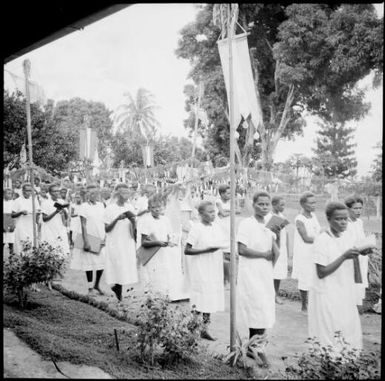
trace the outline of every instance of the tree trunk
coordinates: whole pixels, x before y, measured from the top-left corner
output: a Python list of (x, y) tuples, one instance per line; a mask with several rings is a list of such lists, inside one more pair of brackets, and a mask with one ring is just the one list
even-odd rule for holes
[[(269, 171), (272, 169), (274, 152), (281, 137), (289, 121), (289, 112), (293, 103), (294, 97), (294, 85), (291, 84), (289, 87), (285, 104), (281, 117), (277, 118), (279, 111), (272, 102), (270, 106), (271, 113), (270, 118), (270, 124), (275, 128), (272, 130), (266, 130), (265, 126), (262, 123), (258, 128), (262, 143), (262, 165), (264, 170)], [(257, 64), (256, 60), (253, 57), (256, 50), (253, 47), (250, 51), (250, 55), (252, 66), (254, 73), (254, 86), (259, 103), (260, 101), (258, 85), (259, 79)], [(280, 90), (279, 71), (279, 62), (276, 60), (275, 75), (274, 73), (275, 87), (275, 93), (278, 94)], [(271, 49), (272, 51), (272, 48), (266, 39), (266, 41)], [(261, 111), (262, 113), (262, 106)]]

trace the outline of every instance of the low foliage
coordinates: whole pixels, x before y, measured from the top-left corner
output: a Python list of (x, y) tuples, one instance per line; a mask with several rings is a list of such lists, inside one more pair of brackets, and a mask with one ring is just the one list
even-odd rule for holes
[[(336, 337), (341, 347), (341, 351), (337, 353), (331, 346), (324, 347), (317, 341), (313, 338), (305, 341), (311, 345), (307, 353), (296, 355), (296, 363), (291, 365), (287, 365), (283, 376), (287, 379), (299, 379), (334, 380), (347, 379), (351, 380), (360, 379), (380, 379), (380, 353), (363, 351), (360, 353), (355, 349), (348, 347), (340, 332), (336, 332)], [(286, 362), (286, 356), (281, 359)]]
[(163, 365), (173, 365), (181, 360), (190, 358), (192, 354), (197, 353), (199, 336), (203, 326), (202, 319), (196, 314), (194, 310), (190, 313), (185, 312), (177, 307), (175, 309), (171, 307), (167, 298), (160, 295), (154, 295), (150, 294), (142, 305), (138, 317), (138, 332), (134, 339), (137, 350), (139, 350), (140, 361), (152, 365), (157, 361)]
[(382, 257), (381, 252), (375, 252), (369, 255), (368, 266), (368, 272), (369, 284), (373, 286), (378, 288), (382, 286)]
[(66, 261), (60, 248), (51, 246), (47, 242), (43, 242), (36, 248), (32, 246), (31, 242), (24, 242), (21, 254), (10, 253), (8, 260), (3, 261), (3, 282), (4, 288), (18, 296), (20, 307), (24, 307), (27, 299), (26, 289), (33, 284), (38, 283), (51, 281), (58, 276), (62, 276)]

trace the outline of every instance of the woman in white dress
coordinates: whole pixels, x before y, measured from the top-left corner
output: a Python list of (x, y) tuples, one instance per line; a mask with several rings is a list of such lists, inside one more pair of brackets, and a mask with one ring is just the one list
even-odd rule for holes
[(329, 229), (318, 236), (315, 240), (312, 252), (312, 264), (313, 283), (309, 293), (309, 311), (308, 315), (309, 331), (309, 337), (315, 337), (323, 347), (330, 345), (337, 351), (342, 349), (334, 336), (339, 330), (346, 342), (353, 348), (362, 349), (362, 338), (361, 325), (356, 304), (356, 294), (355, 290), (353, 258), (357, 257), (360, 253), (354, 249), (351, 235), (346, 232), (348, 221), (348, 212), (346, 206), (339, 202), (329, 202), (326, 208), (326, 214), (329, 225)]
[[(9, 249), (9, 253), (13, 252), (14, 243), (15, 239), (15, 226), (11, 226), (7, 227), (3, 226), (3, 249), (6, 244), (7, 244)], [(8, 218), (11, 218), (12, 212), (13, 203), (12, 196), (12, 189), (8, 188), (3, 190), (3, 214), (8, 216)]]
[(77, 233), (81, 233), (81, 225), (79, 211), (80, 207), (82, 203), (80, 194), (79, 192), (75, 192), (74, 198), (74, 202), (70, 204), (70, 214), (71, 218), (70, 223), (70, 244), (72, 248), (73, 246), (75, 237)]
[(105, 268), (106, 284), (113, 285), (111, 288), (120, 302), (122, 298), (122, 289), (123, 285), (130, 285), (138, 282), (138, 277), (136, 261), (135, 228), (135, 221), (127, 203), (130, 192), (127, 184), (121, 183), (116, 186), (115, 191), (116, 200), (112, 201), (106, 208), (104, 214), (104, 218), (106, 237), (105, 258)]
[(261, 191), (253, 195), (253, 200), (254, 216), (246, 218), (240, 222), (237, 236), (239, 260), (237, 292), (238, 308), (238, 315), (240, 318), (249, 329), (249, 338), (252, 339), (249, 346), (252, 353), (250, 353), (257, 361), (258, 357), (262, 362), (264, 366), (269, 366), (263, 348), (266, 343), (266, 329), (272, 328), (275, 322), (275, 294), (273, 278), (273, 267), (279, 256), (279, 249), (275, 242), (275, 236), (273, 232), (265, 226), (265, 218), (269, 211), (270, 205), (270, 197), (268, 193)]
[(143, 277), (143, 282), (146, 288), (168, 296), (171, 301), (180, 300), (185, 298), (185, 292), (183, 289), (183, 278), (179, 240), (172, 228), (169, 218), (163, 215), (164, 204), (158, 195), (150, 197), (148, 203), (150, 214), (143, 218), (141, 226), (141, 240), (143, 248), (148, 248), (156, 246), (160, 247), (159, 251), (143, 266), (141, 266), (141, 273)]
[(69, 256), (70, 252), (66, 223), (68, 219), (68, 211), (64, 208), (58, 208), (53, 205), (56, 203), (63, 203), (63, 201), (59, 199), (60, 195), (60, 190), (59, 186), (55, 184), (50, 184), (49, 189), (50, 199), (45, 200), (41, 206), (43, 224), (41, 228), (41, 240), (48, 242), (51, 246), (60, 248), (63, 256)]
[[(281, 280), (286, 279), (288, 272), (288, 261), (289, 247), (288, 232), (285, 226), (281, 229), (278, 227), (274, 227), (277, 229), (270, 229), (280, 238), (277, 240), (277, 244), (280, 250), (280, 254), (277, 261), (274, 266), (273, 272), (275, 293), (276, 293), (276, 303), (279, 304), (283, 303), (279, 297), (279, 289)], [(272, 212), (268, 214), (265, 218), (266, 223), (270, 220), (273, 215), (286, 219), (282, 212), (284, 211), (285, 206), (285, 202), (282, 196), (274, 196), (271, 201), (272, 207)]]
[[(221, 228), (224, 234), (227, 239), (228, 244), (228, 248), (226, 250), (227, 253), (230, 252), (230, 199), (231, 195), (230, 186), (225, 184), (223, 184), (218, 187), (219, 196), (216, 201), (216, 206), (218, 210), (218, 219), (217, 221)], [(224, 269), (224, 282), (229, 285), (230, 281), (230, 265), (229, 258), (223, 257), (224, 263), (223, 265)]]
[(312, 282), (312, 249), (314, 240), (320, 232), (321, 228), (317, 218), (314, 212), (316, 203), (314, 194), (310, 192), (305, 192), (300, 199), (300, 204), (302, 208), (302, 212), (295, 218), (295, 226), (293, 248), (293, 260), (292, 279), (298, 279), (298, 288), (300, 292), (302, 304), (302, 311), (307, 313), (308, 297), (308, 291)]
[(203, 314), (204, 328), (201, 333), (201, 337), (210, 340), (215, 340), (208, 332), (207, 328), (210, 322), (210, 314), (219, 311), (224, 311), (225, 301), (223, 275), (223, 254), (220, 245), (223, 249), (225, 238), (221, 229), (218, 224), (214, 222), (215, 218), (215, 207), (210, 201), (204, 201), (200, 204), (198, 209), (201, 221), (192, 224), (191, 229), (187, 238), (185, 249), (187, 271), (190, 285), (190, 304), (196, 306), (196, 311)]
[[(90, 244), (88, 238), (88, 234), (98, 238), (103, 242), (105, 241), (105, 230), (103, 217), (105, 209), (103, 203), (97, 201), (99, 194), (97, 187), (94, 185), (87, 186), (88, 196), (88, 201), (78, 206), (77, 211), (80, 217), (81, 228), (74, 231), (74, 240), (76, 240), (76, 233), (82, 235), (84, 244), (83, 249), (79, 248), (73, 248), (73, 257), (70, 266), (72, 269), (85, 271), (88, 284), (88, 293), (93, 294), (95, 290), (101, 295), (105, 295), (98, 286), (105, 266), (105, 248), (102, 246), (100, 253), (90, 253)], [(95, 283), (93, 285), (93, 271), (96, 271)]]
[[(349, 214), (347, 232), (351, 234), (353, 242), (357, 242), (365, 238), (365, 234), (363, 226), (363, 222), (360, 218), (362, 212), (363, 206), (363, 200), (359, 197), (352, 196), (347, 198), (344, 202), (348, 209)], [(355, 285), (357, 298), (357, 305), (361, 307), (366, 295), (366, 288), (368, 288), (368, 256), (359, 255), (359, 262), (361, 271), (362, 283)]]
[[(33, 217), (32, 212), (33, 208), (32, 203), (32, 189), (31, 185), (26, 183), (22, 187), (22, 194), (20, 197), (13, 201), (12, 210), (12, 218), (16, 218), (15, 225), (15, 241), (14, 250), (16, 254), (21, 254), (23, 247), (23, 241), (29, 241), (31, 244), (33, 240)], [(37, 226), (40, 211), (40, 205), (36, 199), (35, 202), (36, 220), (34, 221)], [(37, 227), (36, 225), (36, 233), (37, 231)]]

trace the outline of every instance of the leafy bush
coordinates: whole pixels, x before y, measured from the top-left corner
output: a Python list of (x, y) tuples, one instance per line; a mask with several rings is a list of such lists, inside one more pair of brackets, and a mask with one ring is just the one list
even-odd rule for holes
[[(360, 351), (351, 348), (347, 345), (340, 332), (336, 332), (336, 337), (342, 350), (338, 353), (333, 347), (329, 346), (325, 347), (320, 345), (320, 343), (314, 339), (309, 339), (305, 342), (312, 344), (308, 351), (309, 352), (294, 356), (297, 358), (296, 364), (286, 366), (285, 373), (286, 379), (340, 380), (345, 379), (351, 380), (358, 379), (380, 379), (380, 372), (379, 370), (381, 353)], [(281, 359), (285, 362), (286, 356)]]
[(368, 266), (368, 274), (369, 284), (372, 286), (379, 288), (381, 287), (382, 279), (382, 255), (380, 250), (379, 252), (375, 252), (369, 255)]
[(201, 317), (196, 314), (194, 310), (190, 313), (184, 312), (177, 307), (174, 309), (170, 304), (168, 298), (158, 295), (153, 295), (149, 294), (141, 308), (138, 316), (138, 332), (135, 338), (135, 346), (140, 352), (140, 361), (154, 365), (155, 360), (164, 365), (171, 365), (183, 359), (188, 359), (192, 354), (197, 353), (198, 342), (203, 325)]
[(37, 248), (32, 247), (32, 243), (27, 241), (23, 243), (23, 248), (20, 254), (11, 253), (7, 260), (3, 261), (3, 284), (5, 289), (17, 296), (21, 307), (24, 307), (27, 299), (26, 289), (33, 284), (43, 282), (52, 281), (57, 275), (62, 276), (66, 260), (60, 248), (53, 247), (46, 242), (42, 242)]

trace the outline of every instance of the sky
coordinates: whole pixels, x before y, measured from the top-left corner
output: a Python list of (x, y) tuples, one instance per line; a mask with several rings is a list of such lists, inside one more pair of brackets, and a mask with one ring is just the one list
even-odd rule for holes
[[(44, 89), (47, 97), (56, 101), (79, 97), (90, 100), (103, 102), (112, 111), (125, 101), (124, 93), (136, 94), (138, 88), (143, 87), (152, 92), (159, 107), (155, 114), (161, 125), (160, 133), (178, 136), (189, 136), (183, 126), (183, 121), (187, 116), (184, 107), (183, 87), (189, 82), (187, 78), (190, 67), (189, 61), (177, 58), (175, 54), (180, 30), (188, 23), (194, 21), (197, 10), (193, 4), (135, 4), (119, 12), (31, 52), (5, 65), (5, 69), (22, 76), (22, 61), (29, 57), (32, 66), (31, 79), (39, 83)], [(373, 105), (368, 115), (359, 122), (353, 124), (356, 128), (354, 140), (357, 144), (356, 155), (358, 162), (358, 176), (365, 175), (369, 170), (376, 153), (373, 147), (378, 141), (382, 141), (383, 110), (382, 101), (382, 86), (375, 90), (371, 89), (370, 78), (365, 78), (361, 84), (368, 86), (367, 99)], [(292, 142), (281, 141), (278, 145), (275, 160), (284, 162), (292, 153), (300, 153), (311, 157), (318, 126), (309, 118), (303, 136)], [(13, 86), (9, 76), (5, 73), (5, 86)], [(383, 16), (383, 4), (375, 4), (377, 11)]]

